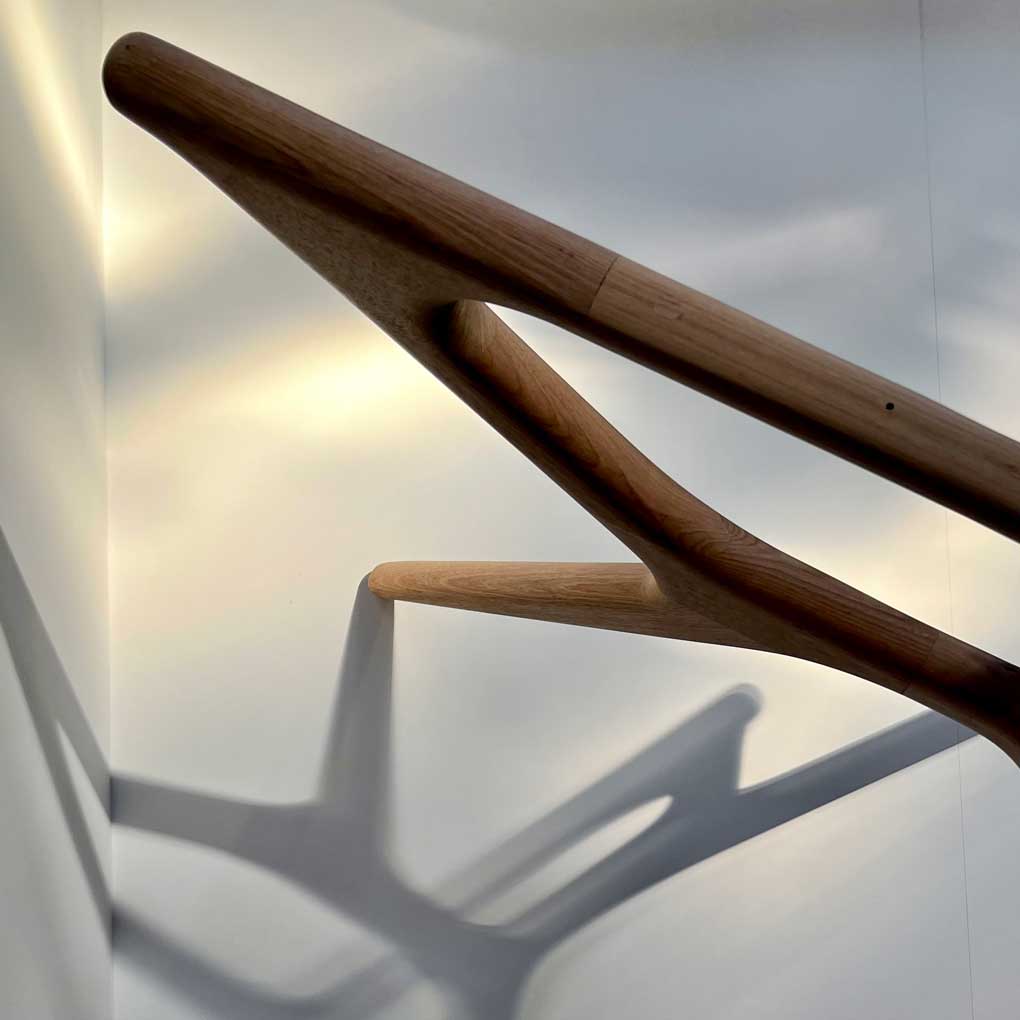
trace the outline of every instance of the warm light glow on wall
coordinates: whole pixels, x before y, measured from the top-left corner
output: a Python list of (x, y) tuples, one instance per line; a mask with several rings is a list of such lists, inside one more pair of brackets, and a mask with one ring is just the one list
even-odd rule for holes
[(0, 7), (0, 39), (9, 56), (22, 101), (42, 149), (63, 186), (68, 202), (84, 230), (92, 237), (97, 221), (98, 171), (90, 165), (89, 154), (93, 148), (81, 127), (88, 121), (81, 116), (81, 100), (68, 81), (66, 71), (69, 62), (61, 53), (60, 35), (46, 17), (41, 4), (22, 0), (6, 0)]
[(224, 394), (234, 414), (295, 433), (295, 437), (315, 438), (348, 431), (352, 426), (370, 421), (373, 434), (378, 435), (387, 431), (387, 425), (406, 429), (406, 422), (393, 415), (393, 409), (428, 382), (428, 377), (413, 360), (378, 341), (369, 347), (362, 344), (356, 354), (345, 354), (342, 341), (333, 336), (331, 344), (310, 344), (300, 357), (270, 358), (255, 368), (240, 384)]
[(376, 333), (375, 327), (366, 321), (355, 331), (337, 322), (289, 323), (266, 332), (251, 332), (251, 355), (211, 358), (171, 374), (165, 387), (138, 393), (119, 407), (134, 442), (149, 441), (157, 435), (180, 443), (188, 428), (202, 421), (229, 420), (248, 423), (253, 429), (271, 429), (299, 439), (339, 436), (369, 428), (376, 438), (407, 429), (407, 422), (392, 410), (411, 398), (418, 416), (448, 404), (448, 400), (416, 362)]

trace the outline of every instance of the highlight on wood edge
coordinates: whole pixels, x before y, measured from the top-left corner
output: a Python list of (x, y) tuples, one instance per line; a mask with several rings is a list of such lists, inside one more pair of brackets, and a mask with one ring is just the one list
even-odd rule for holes
[[(752, 537), (683, 490), (622, 438), (485, 305), (500, 304), (545, 318), (945, 504), (1014, 538), (1020, 536), (1020, 445), (943, 407), (563, 230), (355, 134), (161, 40), (134, 34), (113, 45), (103, 70), (107, 94), (118, 108), (182, 155), (357, 305), (638, 555), (673, 612), (691, 613), (748, 644), (828, 664), (891, 688), (965, 722), (1020, 758), (1020, 687), (1015, 667), (904, 615)], [(635, 604), (626, 611), (654, 626), (652, 607)]]

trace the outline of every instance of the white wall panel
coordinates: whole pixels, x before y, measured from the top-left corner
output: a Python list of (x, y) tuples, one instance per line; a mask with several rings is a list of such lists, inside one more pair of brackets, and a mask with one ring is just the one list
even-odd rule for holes
[(111, 1013), (108, 877), (110, 830), (105, 804), (108, 780), (104, 756), (109, 724), (106, 577), (106, 492), (103, 374), (103, 315), (100, 222), (100, 4), (91, 0), (6, 0), (0, 12), (0, 781), (0, 1015), (25, 1020), (105, 1020)]
[[(1014, 437), (1020, 434), (1016, 382), (1020, 374), (1020, 205), (1015, 172), (1020, 163), (1020, 109), (1015, 100), (1020, 74), (1015, 53), (1020, 36), (1020, 8), (1011, 2), (924, 0), (925, 40), (931, 151), (933, 228), (940, 349), (945, 400), (953, 407)], [(1020, 846), (1020, 777), (1010, 761), (989, 744), (976, 742), (965, 749), (963, 781), (970, 927), (976, 1018), (990, 1020), (1015, 1016), (1020, 1006), (1015, 951), (1020, 935), (1020, 897), (1014, 877)], [(949, 520), (954, 626), (959, 635), (1015, 662), (1020, 656), (1017, 608), (1020, 603), (1020, 554), (1015, 545), (953, 515)]]

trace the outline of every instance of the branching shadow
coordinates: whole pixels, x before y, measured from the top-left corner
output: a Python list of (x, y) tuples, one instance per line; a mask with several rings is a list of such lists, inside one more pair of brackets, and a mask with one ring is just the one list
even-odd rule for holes
[[(393, 865), (389, 839), (393, 605), (374, 598), (363, 581), (355, 601), (317, 794), (305, 803), (270, 805), (213, 796), (125, 776), (114, 776), (109, 804), (116, 824), (213, 848), (269, 870), (381, 936), (392, 949), (319, 994), (302, 997), (280, 995), (227, 974), (132, 910), (115, 909), (115, 944), (118, 954), (209, 1016), (223, 1020), (335, 1020), (376, 1015), (426, 977), (446, 992), (459, 1015), (488, 1020), (513, 1017), (528, 977), (541, 960), (567, 937), (636, 895), (705, 859), (943, 751), (974, 735), (934, 712), (921, 715), (764, 783), (739, 789), (739, 765), (745, 729), (760, 709), (754, 689), (740, 686), (707, 706), (637, 755), (453, 877), (431, 897), (411, 887)], [(107, 804), (106, 763), (5, 538), (0, 531), (0, 621), (68, 827), (100, 915), (109, 917), (110, 898), (59, 735), (63, 730), (101, 802)], [(474, 920), (480, 911), (565, 852), (632, 810), (665, 797), (670, 805), (650, 826), (505, 924), (484, 924)]]
[[(477, 1018), (512, 1018), (530, 973), (564, 939), (633, 896), (711, 856), (945, 750), (970, 734), (934, 712), (922, 715), (767, 782), (740, 790), (737, 785), (744, 730), (760, 709), (752, 688), (735, 688), (627, 762), (449, 880), (431, 899), (412, 889), (393, 866), (388, 840), (392, 606), (375, 600), (363, 582), (355, 603), (317, 798), (299, 805), (269, 805), (226, 799), (119, 776), (113, 781), (116, 823), (212, 847), (273, 871), (384, 938), (394, 950), (322, 993), (302, 998), (281, 996), (224, 973), (138, 915), (118, 912), (117, 951), (163, 984), (186, 996), (203, 1014), (231, 1020), (289, 1017), (324, 1020), (375, 1015), (426, 976), (447, 992), (462, 1015)], [(480, 911), (566, 851), (634, 809), (666, 796), (670, 807), (648, 828), (506, 924), (492, 925), (473, 921)]]

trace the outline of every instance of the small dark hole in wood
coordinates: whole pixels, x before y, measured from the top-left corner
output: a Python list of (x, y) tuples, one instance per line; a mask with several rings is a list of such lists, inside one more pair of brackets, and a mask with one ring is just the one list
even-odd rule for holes
[(894, 410), (895, 406), (896, 405), (892, 402), (888, 402), (885, 404), (885, 408), (888, 412)]

